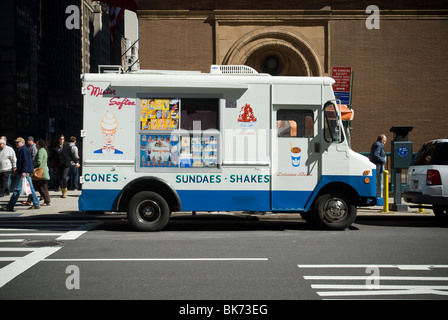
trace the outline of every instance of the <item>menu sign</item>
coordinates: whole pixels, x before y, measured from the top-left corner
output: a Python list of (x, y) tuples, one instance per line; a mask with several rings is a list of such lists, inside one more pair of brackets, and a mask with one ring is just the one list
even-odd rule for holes
[(141, 130), (157, 130), (164, 131), (168, 130), (170, 131), (179, 128), (179, 115), (180, 99), (142, 99), (140, 106), (140, 120)]
[(165, 135), (142, 135), (140, 143), (140, 155), (141, 159), (140, 166), (143, 167), (176, 167), (178, 164), (178, 140), (177, 136)]

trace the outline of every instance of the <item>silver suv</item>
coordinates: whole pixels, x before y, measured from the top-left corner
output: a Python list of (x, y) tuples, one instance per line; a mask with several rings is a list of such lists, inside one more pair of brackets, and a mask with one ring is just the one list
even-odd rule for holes
[(403, 199), (407, 202), (419, 204), (432, 204), (434, 213), (437, 217), (448, 218), (448, 139), (437, 139), (426, 142), (419, 151), (408, 170), (407, 179), (407, 183), (403, 193)]

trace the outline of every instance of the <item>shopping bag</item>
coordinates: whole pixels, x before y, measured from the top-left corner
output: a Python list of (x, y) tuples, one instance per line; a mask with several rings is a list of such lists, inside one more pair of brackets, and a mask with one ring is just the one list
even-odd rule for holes
[(27, 195), (31, 194), (31, 190), (30, 185), (26, 177), (23, 177), (22, 180), (22, 188), (21, 195), (25, 196), (29, 196)]

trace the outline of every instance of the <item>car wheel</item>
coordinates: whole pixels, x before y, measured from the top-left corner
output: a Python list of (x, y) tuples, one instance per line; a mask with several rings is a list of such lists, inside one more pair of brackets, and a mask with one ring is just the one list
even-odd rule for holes
[(433, 208), (434, 213), (437, 218), (444, 219), (448, 219), (448, 207), (444, 206), (434, 205)]
[(167, 224), (170, 216), (170, 210), (166, 200), (157, 193), (146, 191), (138, 193), (132, 197), (128, 207), (127, 216), (129, 221), (134, 228), (141, 231), (159, 231)]
[(339, 230), (348, 228), (355, 220), (357, 211), (355, 206), (351, 203), (350, 199), (342, 195), (336, 194), (325, 194), (318, 197), (314, 205), (313, 215), (316, 223), (322, 228), (329, 229)]

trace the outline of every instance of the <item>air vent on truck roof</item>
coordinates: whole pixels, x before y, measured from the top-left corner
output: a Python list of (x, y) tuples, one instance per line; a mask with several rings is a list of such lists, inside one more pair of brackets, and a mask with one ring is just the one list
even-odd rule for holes
[(252, 68), (248, 66), (242, 65), (211, 65), (210, 72), (212, 74), (258, 74), (258, 72)]

